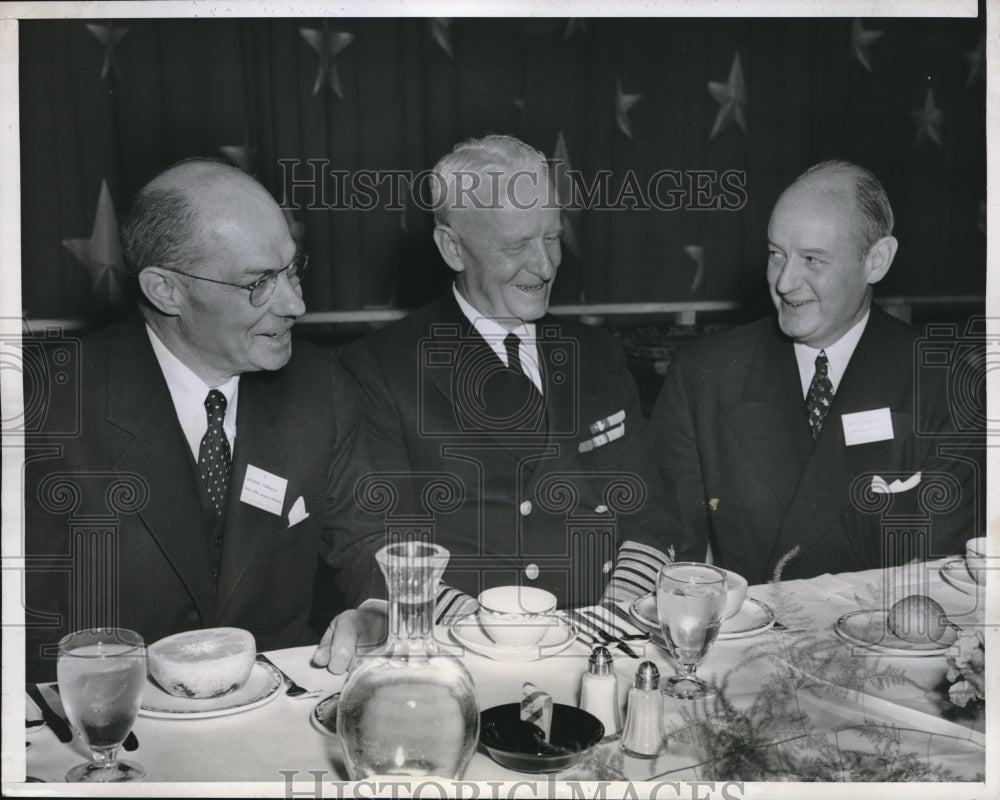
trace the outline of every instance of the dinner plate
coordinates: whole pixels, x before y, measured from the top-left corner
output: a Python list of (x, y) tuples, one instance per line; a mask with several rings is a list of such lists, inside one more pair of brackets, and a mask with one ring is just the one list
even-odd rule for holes
[(185, 698), (169, 694), (148, 677), (143, 693), (142, 704), (138, 712), (142, 716), (165, 719), (195, 719), (217, 717), (243, 712), (262, 706), (277, 697), (283, 685), (283, 678), (276, 668), (269, 664), (255, 662), (247, 682), (239, 690), (214, 698)]
[(964, 558), (959, 557), (947, 560), (940, 568), (942, 579), (953, 587), (964, 593), (973, 594), (977, 592), (979, 585), (969, 572)]
[[(730, 618), (723, 620), (718, 636), (718, 640), (741, 638), (760, 634), (772, 628), (775, 622), (773, 611), (764, 602), (747, 597), (740, 610)], [(630, 608), (632, 616), (647, 628), (656, 633), (661, 632), (656, 604), (655, 594), (651, 593), (634, 600)]]
[(842, 638), (850, 643), (862, 646), (885, 655), (912, 656), (931, 656), (945, 654), (957, 639), (957, 630), (951, 626), (947, 626), (941, 639), (936, 642), (926, 643), (911, 643), (896, 636), (886, 625), (886, 611), (873, 609), (852, 612), (840, 617), (835, 626), (836, 633)]
[(515, 647), (499, 645), (489, 638), (479, 622), (477, 614), (473, 613), (457, 621), (450, 629), (452, 637), (459, 643), (473, 651), (497, 661), (506, 662), (529, 662), (552, 656), (565, 650), (575, 642), (576, 630), (569, 622), (556, 618), (556, 623), (550, 626), (539, 643), (526, 647)]

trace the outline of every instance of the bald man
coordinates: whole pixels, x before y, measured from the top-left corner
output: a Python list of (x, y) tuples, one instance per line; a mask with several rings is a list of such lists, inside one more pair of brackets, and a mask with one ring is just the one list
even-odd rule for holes
[(954, 428), (944, 369), (920, 369), (919, 333), (872, 305), (873, 287), (887, 274), (897, 252), (892, 210), (882, 185), (869, 170), (846, 161), (821, 162), (801, 175), (780, 196), (770, 217), (767, 278), (777, 315), (707, 339), (679, 352), (669, 370), (651, 420), (651, 445), (683, 521), (684, 540), (677, 557), (701, 561), (710, 548), (716, 562), (758, 584), (771, 579), (780, 564), (783, 578), (806, 578), (828, 572), (857, 571), (963, 552), (965, 540), (981, 532), (983, 496), (976, 464), (982, 453), (982, 438)]
[[(307, 644), (320, 638), (308, 625), (320, 557), (336, 568), (342, 599), (351, 607), (380, 587), (370, 551), (382, 527), (357, 511), (353, 486), (368, 464), (347, 379), (332, 358), (302, 341), (292, 346), (291, 327), (304, 310), (301, 285), (309, 259), (298, 251), (282, 212), (263, 186), (239, 170), (207, 160), (190, 160), (164, 171), (140, 191), (122, 228), (123, 256), (140, 292), (139, 315), (82, 340), (78, 419), (74, 407), (48, 408), (51, 430), (78, 430), (78, 435), (52, 439), (59, 449), (29, 463), (26, 490), (26, 539), (29, 555), (27, 608), (29, 676), (50, 679), (54, 673), (53, 645), (70, 629), (117, 626), (137, 630), (147, 643), (189, 629), (231, 625), (251, 631), (260, 650)], [(336, 668), (343, 671), (355, 645), (351, 635)], [(317, 660), (330, 661), (329, 648)]]

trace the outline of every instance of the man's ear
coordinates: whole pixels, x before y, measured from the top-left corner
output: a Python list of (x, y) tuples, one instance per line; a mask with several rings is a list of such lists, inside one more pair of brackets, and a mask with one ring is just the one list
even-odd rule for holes
[(435, 242), (442, 257), (448, 266), (457, 273), (463, 272), (465, 268), (462, 250), (459, 238), (451, 227), (443, 223), (435, 226), (433, 237)]
[(889, 270), (898, 248), (898, 242), (894, 236), (886, 236), (879, 240), (870, 247), (863, 261), (863, 266), (868, 284), (872, 285), (882, 280)]
[(166, 315), (175, 316), (180, 313), (181, 297), (181, 288), (175, 277), (176, 273), (156, 267), (147, 267), (139, 272), (138, 280), (141, 291), (152, 305)]

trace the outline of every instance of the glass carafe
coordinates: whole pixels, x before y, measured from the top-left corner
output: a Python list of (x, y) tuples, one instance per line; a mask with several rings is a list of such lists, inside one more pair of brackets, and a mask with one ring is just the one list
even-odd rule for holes
[(360, 664), (350, 676), (342, 690), (337, 713), (337, 728), (351, 781), (378, 775), (431, 776), (460, 779), (477, 746), (479, 730), (479, 711), (472, 678), (457, 656), (446, 652), (434, 639), (434, 604), (438, 583), (448, 561), (449, 551), (439, 546), (410, 540), (385, 546), (375, 554), (387, 584), (389, 609), (387, 641), (377, 649), (360, 657)]

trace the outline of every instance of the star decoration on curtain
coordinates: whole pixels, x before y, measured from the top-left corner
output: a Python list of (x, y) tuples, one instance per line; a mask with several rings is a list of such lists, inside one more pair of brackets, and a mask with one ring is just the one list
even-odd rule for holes
[(981, 34), (975, 50), (965, 52), (964, 57), (969, 67), (969, 71), (966, 83), (964, 88), (969, 88), (977, 78), (982, 79), (984, 74), (984, 70), (986, 58), (985, 49), (985, 34)]
[(110, 22), (106, 25), (92, 24), (86, 24), (86, 28), (105, 46), (104, 59), (100, 79), (104, 80), (112, 69), (116, 78), (120, 82), (121, 76), (115, 53), (114, 47), (129, 30), (125, 28), (116, 28)]
[(353, 32), (331, 31), (328, 23), (324, 22), (322, 30), (307, 28), (299, 28), (300, 35), (318, 55), (318, 63), (317, 72), (312, 92), (313, 96), (317, 95), (325, 82), (339, 98), (343, 98), (339, 73), (335, 58), (352, 43), (355, 38)]
[(727, 83), (713, 82), (708, 82), (708, 91), (720, 106), (709, 137), (713, 138), (734, 121), (745, 133), (747, 129), (745, 117), (745, 111), (747, 103), (746, 89), (739, 52), (734, 55)]
[(850, 49), (852, 55), (869, 73), (873, 72), (868, 49), (875, 41), (883, 35), (883, 31), (865, 30), (860, 19), (854, 19), (852, 23)]
[(704, 250), (703, 246), (697, 245), (687, 245), (682, 248), (689, 258), (695, 263), (696, 267), (689, 290), (692, 294), (699, 289), (704, 279)]
[(90, 238), (63, 239), (63, 244), (90, 272), (94, 300), (98, 305), (122, 307), (126, 304), (126, 294), (124, 290), (125, 272), (119, 241), (119, 229), (115, 211), (106, 180), (102, 181)]
[(250, 137), (250, 127), (247, 123), (244, 128), (243, 145), (223, 145), (218, 148), (221, 152), (241, 169), (246, 172), (252, 172), (256, 161), (257, 152), (255, 147), (251, 144)]
[(304, 240), (306, 227), (306, 223), (296, 219), (294, 214), (291, 209), (281, 209), (286, 220), (289, 230), (290, 235), (300, 248)]
[(453, 21), (449, 18), (435, 18), (428, 21), (429, 33), (434, 42), (447, 54), (449, 58), (453, 58), (453, 54), (450, 33), (450, 27)]
[(576, 18), (570, 18), (567, 23), (564, 34), (564, 41), (570, 41), (578, 31), (582, 35), (586, 35), (586, 24), (584, 19)]
[(617, 128), (629, 139), (633, 138), (631, 126), (628, 114), (632, 107), (641, 100), (642, 94), (628, 94), (623, 92), (619, 77), (616, 81), (615, 111)]
[(567, 172), (572, 169), (563, 131), (559, 130), (557, 140), (553, 153), (553, 160), (555, 164), (555, 182), (559, 199), (563, 206), (560, 216), (563, 228), (562, 239), (566, 246), (578, 259), (580, 255), (579, 242), (575, 232), (574, 217), (578, 215), (578, 210), (567, 209), (567, 205), (572, 199), (572, 187), (571, 180)]
[(918, 146), (925, 135), (935, 143), (938, 147), (942, 147), (941, 129), (943, 121), (943, 112), (935, 106), (932, 89), (928, 88), (923, 108), (909, 113), (918, 126), (914, 144), (914, 149)]

